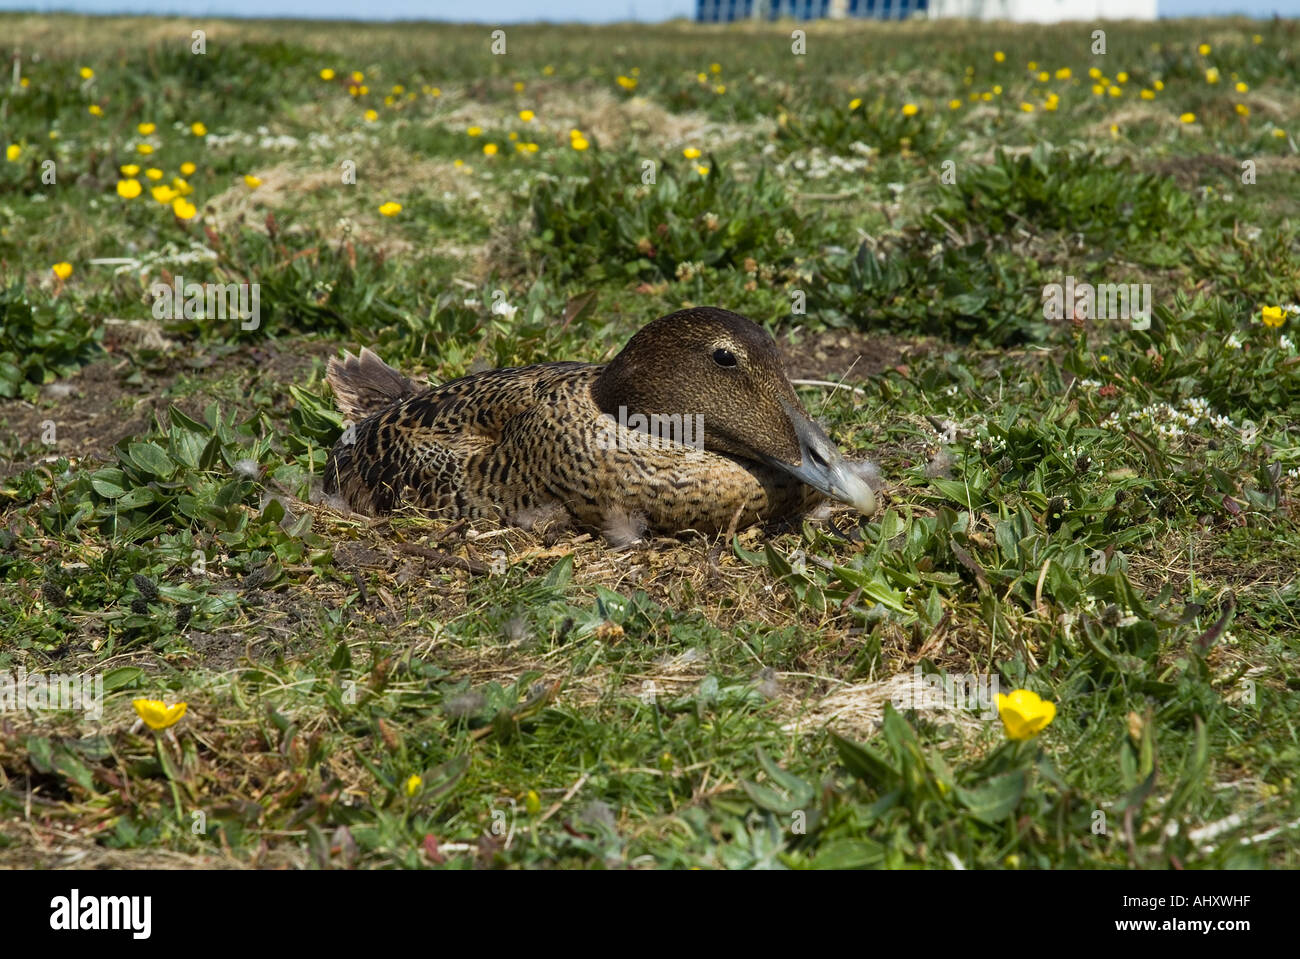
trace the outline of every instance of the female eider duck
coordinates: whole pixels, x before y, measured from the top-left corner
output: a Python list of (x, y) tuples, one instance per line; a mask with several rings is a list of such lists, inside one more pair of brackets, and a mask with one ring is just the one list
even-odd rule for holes
[(875, 510), (875, 498), (857, 465), (849, 462), (803, 408), (785, 374), (775, 342), (765, 330), (739, 314), (715, 308), (693, 308), (661, 317), (640, 330), (608, 365), (559, 362), (475, 373), (434, 388), (421, 388), (367, 350), (330, 361), (327, 376), (342, 414), (356, 423), (333, 448), (326, 467), (325, 488), (356, 511), (376, 516), (411, 507), (448, 517), (487, 518), (515, 525), (562, 509), (579, 525), (600, 530), (631, 518), (658, 533), (715, 532), (804, 513), (828, 497), (851, 504), (866, 515)]

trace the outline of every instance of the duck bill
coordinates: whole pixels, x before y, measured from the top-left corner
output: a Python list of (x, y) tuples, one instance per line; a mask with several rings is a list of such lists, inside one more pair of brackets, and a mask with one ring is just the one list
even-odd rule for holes
[(786, 409), (800, 445), (801, 461), (796, 465), (773, 460), (773, 464), (828, 497), (854, 506), (861, 514), (868, 515), (874, 513), (876, 506), (875, 494), (865, 480), (844, 457), (822, 428), (799, 410)]

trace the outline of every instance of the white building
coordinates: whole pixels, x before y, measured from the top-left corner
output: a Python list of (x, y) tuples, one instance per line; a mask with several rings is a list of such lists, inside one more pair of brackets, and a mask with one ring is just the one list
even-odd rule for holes
[(914, 17), (953, 17), (974, 19), (1048, 23), (1064, 21), (1133, 20), (1152, 20), (1156, 18), (1157, 0), (696, 0), (696, 20), (703, 22), (726, 22), (744, 19), (769, 19), (792, 18), (797, 20), (858, 18), (892, 20)]
[(930, 0), (928, 12), (930, 17), (962, 17), (974, 19), (1048, 23), (1064, 21), (1131, 20), (1155, 20), (1157, 15), (1157, 0)]

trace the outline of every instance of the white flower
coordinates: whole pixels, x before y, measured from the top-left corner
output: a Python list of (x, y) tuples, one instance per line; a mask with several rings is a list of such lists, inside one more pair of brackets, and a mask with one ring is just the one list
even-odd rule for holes
[(1237, 338), (1235, 333), (1232, 333), (1224, 345), (1230, 349), (1242, 349), (1242, 343)]

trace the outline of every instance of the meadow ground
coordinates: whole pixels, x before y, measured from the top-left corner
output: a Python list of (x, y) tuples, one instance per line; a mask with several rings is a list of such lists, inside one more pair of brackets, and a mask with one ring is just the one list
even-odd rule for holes
[[(808, 24), (805, 51), (792, 50), (794, 25), (508, 28), (498, 54), (488, 27), (212, 22), (0, 15), (0, 425), (0, 673), (101, 675), (104, 715), (9, 707), (0, 713), (0, 865), (273, 867), (1295, 867), (1298, 853), (1297, 477), (1300, 473), (1300, 234), (1300, 33), (1295, 22), (1199, 21), (1104, 25), (1104, 54), (1088, 25)], [(619, 548), (568, 529), (498, 530), (407, 515), (376, 522), (334, 512), (313, 494), (327, 449), (343, 429), (322, 376), (327, 357), (366, 344), (408, 373), (440, 381), (486, 366), (608, 357), (645, 321), (690, 303), (724, 305), (770, 326), (787, 354), (802, 397), (842, 446), (880, 462), (882, 511), (710, 539), (691, 535)], [(961, 676), (1040, 694), (1057, 712), (1037, 737), (1018, 741), (986, 711), (907, 698)], [(1043, 310), (1044, 287), (1077, 282), (1150, 284), (1155, 309), (1145, 323)], [(258, 326), (211, 311), (155, 316), (152, 283), (259, 284)], [(135, 699), (188, 703), (181, 720), (159, 734), (136, 725)]]

